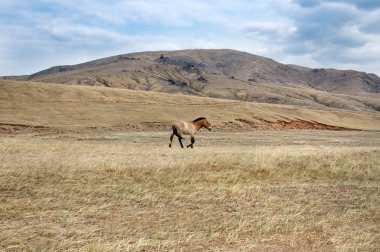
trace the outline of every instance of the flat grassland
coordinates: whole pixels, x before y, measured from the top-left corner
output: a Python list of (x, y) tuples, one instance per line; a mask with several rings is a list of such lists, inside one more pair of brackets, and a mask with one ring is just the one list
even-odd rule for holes
[(250, 132), (200, 132), (193, 149), (180, 149), (177, 141), (170, 150), (168, 144), (169, 132), (104, 132), (37, 134), (0, 135), (0, 250), (11, 251), (27, 250), (32, 251), (51, 250), (91, 251), (196, 250), (247, 251), (251, 250), (278, 251), (380, 251), (380, 132), (356, 131), (261, 130)]

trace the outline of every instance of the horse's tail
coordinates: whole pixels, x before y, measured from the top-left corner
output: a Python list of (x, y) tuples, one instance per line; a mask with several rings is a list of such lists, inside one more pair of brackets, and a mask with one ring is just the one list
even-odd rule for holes
[(175, 124), (173, 124), (172, 127), (173, 132), (178, 138), (183, 139), (184, 139), (178, 132), (178, 130)]

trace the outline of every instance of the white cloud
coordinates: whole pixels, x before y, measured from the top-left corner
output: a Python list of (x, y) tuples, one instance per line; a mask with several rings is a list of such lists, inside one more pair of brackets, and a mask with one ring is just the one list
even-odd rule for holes
[(380, 43), (380, 10), (375, 2), (371, 1), (366, 4), (360, 2), (350, 3), (338, 0), (332, 1), (316, 1), (311, 5), (301, 0), (277, 0), (259, 1), (239, 0), (235, 1), (199, 0), (190, 1), (184, 0), (175, 1), (131, 0), (126, 1), (112, 0), (82, 1), (64, 0), (60, 1), (38, 0), (32, 2), (19, 0), (2, 0), (0, 4), (0, 75), (4, 75), (32, 73), (54, 65), (81, 63), (88, 60), (129, 52), (151, 50), (170, 50), (196, 48), (230, 48), (249, 52), (269, 57), (284, 63), (292, 63), (314, 67), (350, 68), (379, 73)]
[(252, 39), (263, 40), (264, 42), (273, 41), (275, 40), (280, 42), (287, 37), (292, 35), (297, 29), (289, 20), (285, 20), (273, 21), (251, 21), (244, 25), (242, 31), (246, 33), (248, 37), (251, 37)]

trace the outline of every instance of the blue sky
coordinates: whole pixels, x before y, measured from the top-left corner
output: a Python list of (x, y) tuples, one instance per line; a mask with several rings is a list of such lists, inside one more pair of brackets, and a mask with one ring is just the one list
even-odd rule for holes
[(380, 0), (354, 0), (350, 1), (336, 0), (271, 0), (261, 1), (237, 0), (233, 1), (199, 0), (156, 0), (127, 1), (111, 0), (0, 0), (0, 75), (13, 75), (30, 74), (57, 65), (75, 64), (109, 56), (132, 52), (159, 50), (173, 50), (197, 48), (227, 48), (239, 50), (271, 58), (282, 63), (301, 65), (311, 67), (324, 67), (342, 69), (351, 69), (374, 73), (380, 76)]

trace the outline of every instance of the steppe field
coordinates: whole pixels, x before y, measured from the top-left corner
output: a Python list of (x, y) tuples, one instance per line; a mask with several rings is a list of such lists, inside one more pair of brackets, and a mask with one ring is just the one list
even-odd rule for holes
[[(80, 87), (55, 87), (53, 92), (49, 85), (31, 84), (25, 92), (25, 84), (3, 82), (0, 86), (0, 110), (1, 114), (0, 143), (0, 251), (245, 251), (380, 251), (380, 245), (380, 117), (378, 113), (315, 109), (248, 103), (182, 96), (152, 94), (147, 105), (140, 101), (149, 93)], [(204, 115), (216, 124), (212, 132), (203, 130), (197, 135), (194, 149), (181, 149), (175, 138), (172, 149), (168, 147), (170, 133), (166, 125), (182, 113), (188, 120)], [(318, 128), (330, 122), (333, 128), (309, 129), (315, 122), (310, 118), (318, 118)], [(307, 128), (277, 128), (293, 121)], [(270, 129), (268, 121), (280, 122)]]

